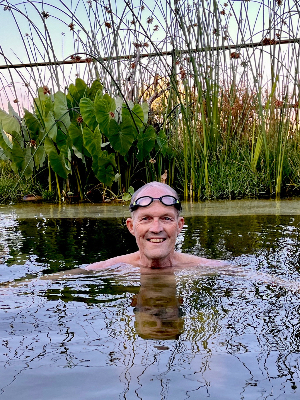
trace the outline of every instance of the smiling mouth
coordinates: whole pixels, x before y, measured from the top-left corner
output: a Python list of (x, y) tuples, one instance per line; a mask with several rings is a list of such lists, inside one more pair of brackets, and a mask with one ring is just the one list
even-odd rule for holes
[(146, 240), (152, 243), (161, 243), (167, 239), (164, 238), (150, 238), (152, 239), (148, 239)]

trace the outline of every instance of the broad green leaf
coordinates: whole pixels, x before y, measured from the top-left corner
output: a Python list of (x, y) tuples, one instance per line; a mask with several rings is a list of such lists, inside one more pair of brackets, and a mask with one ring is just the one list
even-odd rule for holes
[(47, 117), (48, 113), (53, 111), (53, 107), (54, 107), (53, 103), (52, 96), (48, 95), (49, 94), (44, 94), (44, 89), (39, 87), (38, 92), (38, 97), (34, 99), (34, 106), (36, 115), (41, 119)]
[(126, 192), (122, 195), (122, 200), (125, 201), (130, 201), (132, 196), (131, 195), (130, 193)]
[(98, 98), (100, 97), (96, 96), (94, 103), (96, 119), (99, 124), (99, 128), (101, 132), (106, 135), (108, 134), (109, 125), (110, 121), (114, 116), (115, 109), (116, 107), (114, 99), (112, 99), (108, 94), (104, 94), (103, 98)]
[(88, 127), (86, 127), (82, 129), (83, 137), (83, 143), (85, 147), (92, 156), (94, 157), (101, 153), (101, 145), (102, 143), (100, 130), (96, 128), (94, 131), (90, 130)]
[(90, 88), (87, 89), (87, 97), (94, 101), (96, 95), (99, 91), (99, 96), (100, 94), (102, 98), (103, 87), (99, 80), (98, 79), (94, 81), (93, 82)]
[(25, 153), (24, 155), (24, 150), (16, 140), (14, 143), (13, 141), (12, 153), (11, 151), (12, 157), (12, 161), (16, 166), (18, 171), (20, 171), (22, 169), (22, 165), (24, 160)]
[(59, 155), (58, 153), (55, 146), (53, 141), (50, 138), (46, 137), (45, 140), (45, 150), (48, 156), (51, 168), (60, 176), (65, 179), (67, 179), (69, 171), (67, 169), (64, 156), (60, 153)]
[(80, 112), (84, 122), (85, 122), (90, 129), (94, 130), (98, 124), (96, 118), (95, 113), (95, 109), (94, 104), (92, 100), (88, 98), (82, 98), (80, 101)]
[(56, 141), (57, 131), (57, 125), (52, 112), (48, 113), (47, 117), (44, 118), (45, 128), (46, 132), (51, 139), (55, 141)]
[(77, 105), (79, 103), (80, 99), (80, 97), (77, 89), (74, 84), (70, 84), (68, 88), (68, 91), (67, 98), (73, 106), (75, 104)]
[(78, 78), (77, 78), (75, 82), (75, 86), (74, 84), (70, 84), (68, 89), (68, 93), (67, 98), (71, 103), (73, 105), (78, 105), (82, 97), (86, 96), (87, 89), (87, 85), (86, 84), (82, 79)]
[(160, 151), (164, 157), (169, 153), (168, 139), (167, 136), (163, 130), (160, 130), (160, 131), (157, 136), (157, 141), (159, 148)]
[(109, 127), (109, 132), (107, 135), (112, 147), (123, 156), (127, 154), (131, 146), (135, 139), (134, 129), (129, 120), (123, 121), (120, 125), (113, 119), (111, 119)]
[(102, 91), (99, 90), (96, 94), (94, 101), (94, 102), (100, 100), (101, 98), (102, 100), (104, 96)]
[(24, 157), (22, 167), (22, 172), (26, 179), (28, 179), (32, 177), (34, 164), (32, 155), (31, 148), (30, 147), (26, 147), (24, 150)]
[(19, 133), (15, 131), (12, 131), (11, 133), (12, 141), (13, 143), (17, 141), (23, 149), (24, 145), (24, 139), (26, 140), (26, 136), (27, 136), (27, 142), (28, 140), (28, 136), (29, 135), (25, 135), (25, 138), (23, 138), (23, 136)]
[(69, 171), (68, 171), (66, 167), (64, 158), (62, 154), (58, 154), (57, 152), (51, 152), (48, 156), (48, 160), (49, 158), (50, 165), (54, 172), (55, 172), (61, 177), (65, 179), (67, 179)]
[(128, 192), (124, 193), (122, 197), (122, 200), (125, 201), (130, 201), (132, 196), (134, 192), (134, 189), (131, 185), (128, 189)]
[(134, 126), (134, 123), (138, 128), (142, 128), (144, 125), (143, 120), (144, 122), (144, 113), (142, 107), (138, 104), (136, 104), (129, 110), (125, 103), (124, 105), (123, 103), (122, 112), (122, 121), (124, 121), (124, 119), (128, 119), (132, 121), (132, 125)]
[(12, 162), (14, 171), (18, 171), (19, 173), (23, 173), (26, 179), (27, 179), (32, 176), (33, 168), (33, 159), (30, 147), (22, 148), (18, 142), (17, 141), (13, 143), (12, 153), (11, 151), (12, 158)]
[(131, 109), (136, 125), (140, 128), (142, 128), (144, 125), (144, 113), (142, 108), (139, 104), (135, 104), (132, 110)]
[(154, 128), (152, 126), (148, 126), (146, 130), (138, 135), (138, 144), (137, 142), (138, 152), (137, 157), (138, 161), (142, 161), (145, 157), (149, 155), (155, 144), (156, 137), (156, 133)]
[(0, 122), (2, 123), (2, 127), (5, 132), (10, 134), (14, 131), (19, 133), (20, 131), (20, 124), (18, 120), (13, 116), (8, 114), (3, 110), (0, 109)]
[(91, 156), (87, 149), (84, 147), (83, 140), (83, 136), (82, 129), (77, 126), (73, 123), (71, 123), (71, 124), (68, 131), (73, 147), (76, 148), (77, 152), (80, 152), (81, 154), (86, 156), (89, 157)]
[(50, 138), (46, 137), (44, 141), (44, 146), (46, 154), (49, 155), (51, 151), (56, 152), (57, 152), (56, 148), (53, 141)]
[(37, 91), (38, 97), (39, 100), (43, 102), (44, 101), (45, 101), (49, 98), (49, 94), (46, 92), (45, 91), (44, 87), (39, 87)]
[(45, 150), (43, 145), (38, 145), (37, 149), (35, 151), (34, 158), (34, 162), (37, 169), (38, 169), (43, 166), (46, 156)]
[(24, 109), (24, 120), (29, 133), (31, 139), (36, 140), (39, 136), (40, 130), (42, 130), (43, 129), (41, 124), (37, 117), (26, 109)]
[(87, 89), (87, 84), (80, 78), (76, 78), (75, 82), (75, 86), (80, 96), (80, 98), (84, 96), (85, 96)]
[(113, 166), (110, 164), (108, 165), (99, 167), (96, 173), (95, 174), (98, 180), (101, 182), (106, 186), (111, 186), (114, 181), (114, 177), (115, 175)]
[(68, 155), (69, 146), (68, 145), (68, 137), (66, 136), (62, 130), (58, 129), (57, 132), (56, 143), (58, 148), (61, 153), (63, 153), (66, 158)]
[(107, 186), (111, 186), (114, 181), (115, 175), (114, 168), (115, 170), (116, 164), (115, 159), (113, 154), (108, 154), (107, 151), (101, 151), (103, 152), (99, 153), (98, 157), (93, 158), (93, 163), (92, 167), (96, 177), (97, 177), (100, 182)]
[(19, 135), (22, 139), (23, 141), (28, 142), (32, 139), (31, 138), (29, 134), (29, 132), (25, 123), (24, 118), (21, 123), (21, 134)]
[(67, 133), (67, 129), (69, 128), (71, 122), (70, 119), (69, 113), (66, 96), (65, 94), (59, 91), (54, 94), (54, 108), (53, 112), (55, 120), (57, 121), (57, 125), (61, 128), (63, 132)]

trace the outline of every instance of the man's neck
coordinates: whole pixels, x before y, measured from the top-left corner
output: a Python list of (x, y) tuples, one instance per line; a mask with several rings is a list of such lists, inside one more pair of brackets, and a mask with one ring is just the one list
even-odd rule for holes
[(175, 251), (173, 257), (169, 256), (165, 258), (150, 259), (145, 256), (144, 257), (140, 257), (139, 265), (144, 268), (155, 269), (165, 269), (174, 267), (176, 264), (175, 260), (176, 256), (176, 255)]

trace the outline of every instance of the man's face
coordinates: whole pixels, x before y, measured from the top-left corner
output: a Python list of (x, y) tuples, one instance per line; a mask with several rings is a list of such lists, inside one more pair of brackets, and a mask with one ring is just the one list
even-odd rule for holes
[[(135, 236), (140, 252), (141, 260), (147, 265), (152, 260), (162, 262), (164, 266), (172, 265), (171, 261), (175, 246), (176, 239), (183, 226), (184, 220), (178, 213), (174, 206), (164, 206), (159, 200), (155, 200), (148, 206), (144, 207), (140, 207), (133, 213), (133, 217), (127, 219), (127, 226), (130, 232)], [(172, 195), (171, 191), (161, 188), (150, 187), (142, 191), (138, 197), (147, 196), (158, 198), (164, 195)]]

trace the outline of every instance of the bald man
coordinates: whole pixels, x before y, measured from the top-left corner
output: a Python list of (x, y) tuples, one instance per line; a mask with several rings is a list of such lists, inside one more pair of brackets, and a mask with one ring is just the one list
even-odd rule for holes
[(127, 227), (131, 234), (135, 236), (138, 248), (137, 252), (115, 257), (110, 259), (92, 264), (86, 267), (87, 270), (98, 270), (120, 264), (128, 264), (139, 267), (151, 269), (180, 268), (187, 268), (197, 266), (224, 266), (225, 262), (217, 260), (211, 260), (188, 254), (182, 253), (175, 251), (175, 245), (177, 237), (184, 225), (184, 218), (180, 215), (181, 205), (177, 192), (168, 185), (160, 182), (152, 182), (143, 186), (133, 194), (130, 205), (131, 217), (126, 220)]

